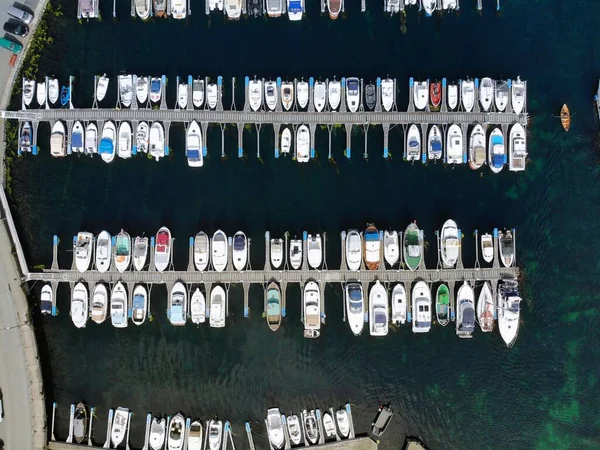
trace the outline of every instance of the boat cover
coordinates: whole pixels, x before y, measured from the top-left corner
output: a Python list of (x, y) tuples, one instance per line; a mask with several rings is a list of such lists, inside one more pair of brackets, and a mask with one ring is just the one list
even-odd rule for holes
[(143, 309), (144, 307), (144, 297), (140, 294), (138, 294), (134, 296), (133, 301), (133, 309)]
[(161, 82), (158, 80), (152, 80), (151, 82), (151, 86), (150, 88), (152, 93), (156, 93), (160, 91), (161, 86)]
[(462, 317), (462, 322), (459, 326), (459, 330), (465, 332), (474, 332), (475, 313), (473, 307), (469, 305), (465, 305), (463, 310)]
[(200, 155), (199, 150), (188, 150), (187, 153), (187, 158), (191, 160), (198, 160), (200, 159)]
[(493, 166), (496, 167), (502, 167), (504, 163), (504, 155), (502, 154), (494, 154), (493, 157)]
[(377, 232), (369, 231), (365, 233), (365, 240), (368, 241), (379, 241), (379, 233)]
[(171, 308), (171, 313), (170, 317), (172, 322), (183, 322), (183, 309), (182, 305), (173, 305)]
[(503, 138), (504, 137), (495, 135), (496, 136), (492, 136), (492, 145), (503, 145)]
[(288, 11), (294, 13), (302, 12), (302, 5), (300, 0), (290, 0), (289, 4), (288, 5)]
[(268, 299), (267, 308), (267, 315), (270, 316), (279, 316), (281, 313), (281, 308), (279, 300), (279, 298), (275, 295)]
[(238, 235), (239, 236), (235, 236), (233, 248), (235, 249), (233, 250), (241, 251), (245, 249), (245, 244), (246, 240), (245, 240), (244, 236)]
[(114, 152), (114, 146), (112, 140), (111, 140), (107, 138), (102, 138), (99, 145), (98, 152), (102, 154), (110, 154)]
[(75, 147), (83, 147), (82, 133), (73, 133), (72, 138), (72, 146)]
[(435, 152), (441, 152), (442, 150), (442, 144), (440, 141), (436, 140), (435, 140), (433, 141), (432, 142), (432, 151)]

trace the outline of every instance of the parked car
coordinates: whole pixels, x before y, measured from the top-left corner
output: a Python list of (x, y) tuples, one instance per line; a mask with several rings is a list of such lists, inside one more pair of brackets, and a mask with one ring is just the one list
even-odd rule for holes
[(20, 53), (22, 51), (23, 47), (21, 44), (7, 39), (3, 37), (0, 37), (0, 48), (4, 48), (16, 54)]
[(8, 7), (7, 13), (11, 16), (21, 21), (26, 24), (30, 24), (33, 19), (33, 15), (30, 12), (26, 11), (15, 5)]
[(11, 21), (7, 21), (3, 27), (4, 31), (22, 37), (26, 36), (29, 32), (29, 28), (27, 25)]

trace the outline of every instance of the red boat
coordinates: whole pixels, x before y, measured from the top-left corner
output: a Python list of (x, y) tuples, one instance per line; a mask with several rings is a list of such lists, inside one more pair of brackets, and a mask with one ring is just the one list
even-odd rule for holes
[(441, 101), (442, 94), (441, 91), (441, 83), (439, 82), (432, 82), (434, 83), (430, 83), (430, 99), (431, 103), (434, 108), (439, 108)]

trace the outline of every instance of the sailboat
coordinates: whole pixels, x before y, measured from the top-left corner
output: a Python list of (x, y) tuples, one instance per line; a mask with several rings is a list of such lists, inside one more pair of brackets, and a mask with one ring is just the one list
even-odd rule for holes
[(480, 124), (476, 124), (472, 129), (469, 141), (469, 165), (471, 169), (476, 170), (480, 168), (484, 164), (486, 160), (486, 144), (485, 133), (483, 128)]
[(214, 233), (211, 244), (212, 252), (212, 261), (214, 270), (218, 272), (222, 272), (226, 268), (228, 260), (228, 241), (226, 236), (224, 232), (219, 230)]
[(277, 331), (280, 326), (282, 317), (281, 291), (277, 283), (272, 282), (267, 286), (266, 313), (266, 317), (267, 323), (269, 327), (272, 331)]
[(239, 271), (243, 271), (246, 267), (248, 256), (248, 241), (246, 235), (242, 231), (238, 231), (234, 236), (233, 241), (233, 251), (232, 255), (234, 268)]
[(395, 230), (391, 231), (386, 230), (384, 233), (384, 238), (383, 242), (384, 246), (384, 257), (389, 266), (393, 268), (398, 261), (399, 257), (399, 245), (398, 234)]
[(206, 301), (204, 295), (197, 287), (192, 296), (190, 302), (190, 314), (192, 323), (197, 324), (204, 323), (206, 319)]
[(204, 101), (204, 80), (200, 79), (194, 79), (192, 86), (192, 101), (195, 108), (202, 108)]
[(171, 258), (171, 253), (172, 239), (170, 230), (166, 227), (162, 226), (158, 231), (156, 236), (155, 249), (155, 269), (159, 272), (163, 272), (168, 266), (170, 262)]
[(111, 431), (111, 442), (116, 449), (124, 440), (129, 422), (129, 409), (122, 407), (118, 407), (115, 413), (113, 420)]
[(114, 257), (115, 261), (115, 266), (118, 271), (122, 273), (129, 268), (131, 260), (131, 239), (129, 234), (121, 229), (121, 232), (117, 235), (116, 240)]
[(286, 127), (286, 128), (283, 129), (281, 136), (281, 151), (283, 154), (287, 154), (290, 152), (291, 148), (291, 143), (292, 137), (290, 129)]
[(148, 250), (148, 238), (144, 237), (136, 236), (133, 247), (133, 264), (136, 271), (140, 271), (144, 269), (146, 263)]
[(143, 324), (147, 315), (148, 307), (148, 293), (145, 287), (141, 285), (137, 285), (133, 291), (132, 308), (132, 321), (135, 325), (139, 325)]
[(412, 329), (413, 333), (422, 333), (429, 332), (431, 327), (431, 293), (429, 288), (424, 281), (419, 281), (413, 286), (412, 295)]
[(369, 295), (369, 313), (370, 335), (373, 336), (384, 336), (388, 334), (389, 308), (387, 289), (382, 285), (378, 279), (375, 284), (371, 289)]
[(443, 282), (438, 288), (436, 292), (436, 317), (438, 322), (441, 326), (445, 326), (448, 324), (450, 316), (449, 315), (449, 291), (447, 286)]
[(106, 231), (102, 231), (98, 236), (96, 241), (95, 262), (96, 269), (101, 273), (105, 272), (109, 269), (111, 261), (112, 255), (112, 244), (111, 235)]
[(485, 281), (477, 301), (477, 317), (480, 327), (483, 332), (489, 332), (493, 331), (495, 305), (489, 281)]
[(320, 234), (313, 235), (309, 234), (307, 238), (307, 251), (308, 263), (311, 268), (317, 270), (319, 269), (322, 263), (322, 239)]
[(183, 326), (186, 324), (187, 316), (187, 291), (184, 285), (178, 281), (172, 287), (169, 298), (169, 306), (168, 317), (171, 324), (175, 326)]
[(200, 127), (194, 119), (188, 128), (186, 136), (186, 155), (189, 167), (199, 167), (203, 166), (203, 148), (202, 133)]
[(447, 220), (442, 227), (440, 234), (441, 257), (444, 266), (450, 268), (454, 267), (458, 259), (460, 247), (460, 242), (458, 236), (458, 231), (456, 222), (452, 220)]
[(209, 323), (210, 327), (219, 328), (225, 327), (226, 305), (226, 295), (225, 291), (222, 286), (216, 284), (213, 288), (210, 294), (210, 306)]
[(199, 232), (194, 239), (194, 260), (195, 266), (198, 271), (202, 271), (206, 270), (209, 262), (210, 254), (210, 244), (208, 236), (203, 232)]
[(74, 252), (75, 254), (76, 267), (78, 271), (82, 273), (88, 270), (91, 260), (92, 254), (93, 240), (94, 238), (92, 233), (86, 232), (79, 232), (76, 239)]
[(93, 292), (91, 308), (91, 314), (90, 314), (92, 321), (98, 324), (102, 323), (106, 318), (108, 310), (109, 301), (108, 292), (105, 285), (101, 283), (97, 283), (95, 287)]
[(362, 244), (360, 235), (357, 230), (350, 230), (346, 236), (346, 260), (349, 270), (354, 271), (359, 271), (362, 258)]
[(88, 291), (83, 283), (79, 282), (75, 286), (72, 292), (70, 313), (73, 324), (78, 328), (82, 328), (85, 327), (88, 317)]
[(404, 261), (407, 267), (411, 270), (416, 270), (420, 265), (422, 256), (421, 251), (421, 246), (420, 231), (415, 222), (408, 224), (403, 237), (404, 241)]
[(364, 316), (365, 316), (364, 305), (364, 298), (362, 285), (359, 282), (353, 281), (346, 284), (345, 291), (345, 296), (346, 310), (349, 326), (354, 335), (357, 336), (361, 334), (365, 323)]
[(391, 302), (392, 308), (392, 316), (391, 321), (395, 324), (405, 324), (407, 317), (407, 302), (406, 291), (404, 287), (403, 283), (397, 283), (392, 292)]
[(465, 281), (458, 291), (456, 305), (456, 334), (461, 338), (471, 338), (474, 331), (475, 325), (474, 291), (467, 281)]
[(116, 328), (124, 328), (128, 326), (127, 317), (127, 310), (128, 296), (125, 287), (120, 280), (114, 287), (111, 293), (110, 306), (111, 324)]
[(381, 259), (381, 244), (379, 232), (373, 224), (370, 224), (364, 232), (363, 248), (364, 260), (365, 264), (369, 270), (378, 270)]

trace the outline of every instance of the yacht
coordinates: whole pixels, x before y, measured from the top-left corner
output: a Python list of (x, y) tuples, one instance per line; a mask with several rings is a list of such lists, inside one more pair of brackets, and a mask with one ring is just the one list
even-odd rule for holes
[(203, 232), (199, 232), (194, 239), (194, 261), (196, 269), (201, 272), (205, 270), (208, 266), (210, 255), (210, 244), (208, 236)]
[(82, 123), (79, 121), (75, 121), (72, 129), (71, 142), (71, 148), (72, 152), (78, 153), (82, 153), (84, 149), (83, 135), (84, 131)]
[(525, 82), (521, 81), (520, 77), (517, 77), (517, 80), (512, 82), (511, 92), (512, 106), (513, 109), (516, 114), (521, 114), (524, 108), (525, 98)]
[(211, 110), (215, 109), (218, 102), (219, 95), (218, 86), (214, 83), (209, 83), (206, 87), (206, 100), (208, 105)]
[(91, 310), (91, 318), (95, 323), (99, 324), (103, 323), (107, 315), (109, 302), (108, 291), (105, 285), (99, 282), (94, 288), (92, 299)]
[(21, 128), (20, 136), (19, 141), (19, 149), (21, 153), (31, 152), (32, 134), (32, 127), (30, 122), (24, 122)]
[(202, 133), (200, 127), (194, 119), (188, 128), (186, 135), (186, 155), (189, 168), (190, 167), (203, 167), (203, 148)]
[(318, 81), (314, 83), (313, 93), (314, 99), (314, 106), (317, 112), (322, 112), (324, 108), (326, 101), (326, 86), (324, 82)]
[(116, 132), (116, 127), (112, 121), (106, 121), (103, 127), (102, 136), (99, 145), (98, 149), (98, 153), (100, 153), (102, 160), (107, 163), (111, 163), (115, 157), (115, 143), (117, 135)]
[(421, 240), (420, 231), (416, 223), (413, 222), (408, 225), (403, 236), (404, 241), (403, 245), (404, 249), (404, 262), (409, 269), (413, 271), (417, 269), (420, 265), (422, 256), (421, 251)]
[(407, 161), (417, 161), (421, 159), (421, 135), (417, 125), (413, 124), (409, 128), (407, 134), (407, 152), (406, 157)]
[[(57, 79), (55, 78), (51, 78), (48, 82), (48, 100), (49, 100), (51, 104), (55, 104), (58, 100), (59, 94), (59, 84)], [(106, 87), (108, 84), (108, 80), (105, 76), (106, 83)], [(102, 100), (98, 97), (98, 101)]]
[(248, 258), (248, 241), (246, 235), (242, 231), (238, 231), (233, 238), (233, 264), (235, 269), (239, 271), (243, 271), (246, 267)]
[(437, 0), (422, 0), (422, 4), (424, 9), (427, 16), (431, 16), (434, 12), (437, 6)]
[(415, 80), (414, 85), (414, 90), (413, 95), (414, 101), (414, 105), (417, 110), (425, 110), (428, 104), (429, 98), (429, 85), (428, 81), (419, 82)]
[(284, 254), (284, 246), (283, 239), (279, 238), (280, 239), (270, 239), (270, 259), (271, 265), (273, 269), (279, 269), (282, 265)]
[(360, 88), (360, 83), (357, 77), (351, 77), (346, 79), (346, 100), (349, 111), (354, 113), (358, 111), (360, 104), (361, 97)]
[(149, 441), (150, 449), (153, 450), (163, 450), (163, 446), (165, 441), (166, 431), (166, 422), (165, 418), (153, 417), (150, 429)]
[(290, 263), (293, 269), (297, 270), (301, 267), (303, 258), (302, 254), (303, 250), (303, 244), (302, 240), (296, 239), (292, 239), (290, 242)]
[(304, 331), (304, 338), (317, 338), (320, 334), (321, 304), (321, 294), (319, 285), (315, 281), (311, 280), (306, 283), (303, 294), (303, 309)]
[(185, 83), (179, 83), (178, 86), (178, 104), (179, 108), (184, 109), (186, 109), (188, 101), (188, 85)]
[(190, 304), (190, 315), (192, 323), (196, 324), (205, 323), (206, 319), (206, 300), (203, 294), (198, 287), (194, 292), (191, 297)]
[(131, 127), (128, 122), (121, 122), (119, 129), (118, 152), (118, 156), (124, 159), (129, 159), (132, 155), (132, 132)]
[(465, 281), (458, 291), (456, 305), (456, 334), (461, 338), (471, 338), (474, 331), (475, 325), (474, 293), (472, 287)]
[(229, 20), (236, 20), (240, 19), (242, 10), (242, 0), (224, 0), (224, 8), (227, 16)]
[(282, 15), (283, 7), (282, 2), (285, 0), (265, 0), (266, 10), (267, 15), (270, 17), (279, 17)]
[(384, 256), (385, 260), (392, 269), (398, 261), (399, 257), (399, 246), (398, 233), (395, 231), (390, 231), (386, 230), (384, 233)]
[(463, 106), (466, 112), (470, 112), (473, 110), (475, 94), (474, 88), (475, 89), (474, 81), (470, 79), (466, 80), (461, 80), (461, 94)]
[(463, 164), (463, 135), (460, 126), (456, 124), (452, 124), (449, 128), (447, 133), (446, 154), (446, 162), (449, 164)]
[(204, 101), (204, 80), (200, 79), (194, 79), (192, 86), (192, 101), (195, 108), (202, 108)]
[(349, 270), (354, 271), (359, 271), (362, 258), (362, 244), (360, 235), (357, 230), (350, 230), (346, 237), (346, 260)]
[(332, 111), (337, 110), (340, 104), (341, 100), (341, 82), (336, 80), (328, 82), (328, 90), (327, 94), (329, 105)]
[(40, 106), (44, 106), (46, 102), (46, 96), (47, 98), (46, 91), (46, 85), (45, 81), (37, 84), (36, 97), (37, 101)]
[(76, 284), (72, 292), (71, 303), (71, 309), (70, 313), (73, 324), (78, 328), (82, 328), (85, 327), (88, 317), (88, 290), (82, 282)]
[(173, 286), (170, 293), (168, 316), (171, 324), (175, 326), (185, 326), (187, 319), (187, 304), (188, 304), (186, 287), (182, 283), (178, 281)]
[(149, 139), (149, 154), (157, 161), (161, 158), (165, 156), (165, 135), (163, 126), (161, 122), (155, 122), (150, 126)]
[(281, 151), (283, 154), (287, 154), (290, 152), (291, 148), (292, 135), (290, 129), (286, 127), (286, 128), (283, 129), (281, 136)]
[(116, 269), (121, 273), (128, 269), (131, 261), (131, 239), (129, 234), (125, 231), (121, 230), (116, 238), (114, 255), (115, 265)]
[(301, 163), (305, 163), (309, 161), (310, 155), (310, 133), (308, 127), (303, 124), (297, 129), (296, 144), (297, 162)]
[(34, 80), (29, 80), (23, 79), (22, 96), (23, 101), (26, 106), (30, 106), (31, 103), (33, 99), (35, 92), (36, 84)]
[(526, 141), (526, 136), (525, 131), (522, 125), (518, 123), (514, 123), (511, 128), (509, 138), (509, 171), (521, 171), (525, 170), (525, 165), (527, 156)]
[(96, 124), (91, 122), (86, 126), (85, 139), (85, 153), (90, 155), (98, 152), (98, 130)]
[(282, 82), (281, 87), (281, 99), (284, 110), (288, 111), (292, 108), (294, 101), (294, 86), (292, 82), (286, 82)]
[(132, 75), (118, 75), (119, 90), (119, 94), (121, 105), (124, 107), (130, 107), (133, 99), (133, 90)]
[(169, 422), (168, 444), (168, 450), (182, 450), (184, 445), (185, 435), (185, 420), (181, 413), (177, 413)]
[(483, 111), (487, 112), (490, 110), (492, 103), (494, 99), (494, 85), (490, 77), (486, 77), (481, 80), (481, 83), (479, 89), (479, 100), (482, 107)]
[(145, 20), (149, 18), (151, 9), (151, 0), (135, 0), (135, 5), (136, 13), (140, 19)]
[(491, 170), (495, 173), (499, 173), (502, 169), (504, 165), (506, 157), (506, 150), (504, 144), (504, 140), (503, 135), (500, 129), (496, 126), (491, 133), (489, 138), (488, 155), (488, 163)]
[(223, 425), (222, 421), (215, 418), (210, 421), (208, 425), (208, 442), (209, 448), (206, 450), (220, 450), (221, 448), (223, 433)]
[(302, 433), (300, 425), (300, 420), (296, 414), (292, 414), (288, 416), (286, 421), (287, 423), (288, 432), (290, 437), (291, 444), (295, 446), (300, 445), (302, 436)]
[(317, 270), (321, 267), (322, 261), (322, 239), (320, 234), (313, 235), (309, 234), (307, 241), (307, 249), (308, 263), (311, 268)]
[(305, 437), (309, 444), (314, 445), (318, 443), (319, 437), (319, 430), (316, 417), (314, 409), (307, 413), (305, 409), (303, 412), (304, 424)]
[(381, 81), (381, 85), (382, 105), (384, 110), (388, 112), (392, 110), (394, 103), (395, 92), (394, 91), (395, 84), (393, 79), (387, 78)]
[(481, 235), (481, 242), (482, 254), (484, 261), (488, 262), (488, 263), (492, 262), (494, 255), (494, 245), (492, 235), (488, 233)]
[(451, 110), (456, 110), (458, 106), (458, 85), (454, 84), (449, 84), (447, 88), (447, 96), (448, 108)]
[(298, 21), (302, 20), (304, 9), (304, 0), (287, 0), (287, 10), (288, 16), (290, 21)]
[(500, 231), (498, 234), (499, 238), (499, 246), (500, 258), (504, 267), (512, 267), (514, 262), (514, 249), (515, 245), (514, 242), (513, 233), (509, 230), (505, 230), (504, 232)]
[(211, 246), (212, 250), (212, 260), (213, 266), (215, 271), (220, 272), (224, 271), (227, 265), (228, 261), (228, 241), (226, 236), (224, 232), (219, 230), (214, 233), (212, 240)]
[(154, 257), (155, 269), (159, 272), (163, 272), (169, 265), (171, 261), (171, 254), (172, 238), (170, 230), (166, 227), (162, 226), (158, 231), (156, 237), (155, 244)]
[(250, 80), (248, 88), (249, 90), (249, 102), (250, 106), (253, 111), (257, 111), (261, 108), (263, 101), (263, 91), (262, 80)]
[(329, 15), (329, 16), (332, 20), (336, 20), (339, 16), (341, 11), (343, 0), (327, 0), (326, 5), (327, 3), (327, 8)]
[(144, 106), (147, 102), (148, 98), (148, 91), (149, 81), (148, 77), (136, 77), (136, 94), (137, 100), (140, 106)]
[(155, 103), (159, 103), (161, 99), (162, 89), (162, 82), (161, 78), (156, 77), (152, 77), (150, 83), (150, 98), (151, 102)]
[(106, 231), (102, 231), (98, 236), (96, 242), (95, 261), (95, 265), (98, 272), (102, 273), (106, 272), (109, 268), (111, 263), (112, 255), (112, 239), (110, 234)]
[(75, 253), (76, 267), (78, 271), (82, 273), (88, 270), (91, 261), (92, 253), (92, 249), (94, 237), (92, 233), (86, 232), (79, 232), (76, 239), (74, 253)]
[(280, 326), (282, 317), (281, 290), (276, 282), (272, 282), (267, 286), (266, 309), (266, 318), (269, 328), (273, 331), (277, 331)]
[(520, 304), (521, 300), (518, 289), (518, 283), (514, 280), (504, 280), (500, 283), (498, 295), (498, 326), (501, 336), (508, 348), (513, 346), (516, 340), (519, 328), (520, 308)]
[(186, 7), (187, 0), (171, 0), (171, 14), (174, 19), (179, 19), (177, 20), (185, 19), (187, 14)]
[(203, 432), (202, 423), (198, 420), (194, 420), (191, 424), (188, 431), (187, 440), (187, 450), (202, 450), (203, 438)]
[(138, 326), (144, 323), (148, 310), (148, 293), (146, 289), (143, 285), (139, 285), (135, 287), (133, 292), (132, 305), (132, 310), (131, 315), (133, 323)]
[(376, 105), (377, 99), (377, 93), (375, 85), (371, 83), (368, 83), (365, 87), (365, 102), (366, 106), (369, 111), (373, 111)]
[(296, 84), (296, 94), (299, 107), (303, 109), (307, 106), (309, 98), (309, 86), (308, 82), (301, 81)]
[(139, 236), (135, 238), (133, 249), (133, 265), (137, 272), (143, 270), (146, 264), (148, 249), (148, 237), (139, 237)]
[(469, 165), (471, 169), (476, 170), (480, 168), (485, 163), (487, 154), (486, 149), (486, 145), (485, 132), (483, 128), (480, 124), (476, 124), (472, 129), (469, 141)]
[(483, 332), (489, 332), (493, 331), (494, 317), (495, 305), (489, 281), (485, 281), (477, 301), (477, 320)]
[(412, 292), (412, 329), (413, 333), (422, 333), (429, 332), (431, 325), (431, 293), (429, 288), (424, 281), (418, 281), (414, 286)]
[(76, 443), (81, 444), (85, 438), (87, 433), (87, 411), (86, 407), (84, 403), (80, 402), (75, 408), (73, 416), (73, 435)]
[(322, 416), (323, 425), (325, 437), (326, 439), (330, 439), (335, 438), (336, 434), (336, 431), (334, 421), (332, 416), (330, 412), (326, 411), (325, 411)]
[(225, 326), (226, 304), (226, 294), (224, 290), (220, 285), (216, 285), (211, 291), (210, 302), (210, 308), (209, 323), (210, 327), (221, 328)]
[(345, 439), (349, 438), (350, 426), (349, 418), (347, 410), (345, 408), (341, 408), (335, 412), (335, 417), (338, 431), (341, 437)]
[(508, 101), (509, 89), (507, 81), (502, 80), (500, 81), (495, 81), (494, 86), (494, 97), (496, 109), (500, 112), (505, 112)]
[(265, 102), (269, 110), (274, 111), (276, 108), (278, 100), (277, 85), (275, 81), (267, 81), (264, 83), (265, 97)]
[(56, 157), (62, 157), (66, 156), (66, 144), (65, 127), (63, 121), (57, 120), (52, 128), (51, 136), (50, 141), (50, 150), (51, 156)]
[(428, 158), (431, 160), (438, 160), (442, 158), (443, 154), (443, 147), (441, 130), (439, 129), (438, 125), (432, 125), (428, 133)]
[(371, 288), (369, 296), (369, 312), (370, 334), (372, 336), (384, 336), (388, 334), (389, 308), (388, 296), (387, 291), (378, 279), (372, 288)]
[(110, 314), (113, 327), (118, 328), (124, 328), (128, 326), (127, 318), (128, 296), (125, 287), (120, 280), (112, 289), (110, 303)]
[(266, 423), (268, 438), (272, 449), (277, 450), (283, 449), (284, 445), (284, 433), (280, 410), (277, 408), (270, 408), (267, 413), (267, 416), (265, 421)]
[(443, 265), (448, 268), (453, 268), (455, 265), (458, 259), (460, 247), (460, 242), (458, 236), (458, 231), (456, 222), (452, 220), (447, 220), (443, 225), (440, 234), (441, 256)]
[(441, 283), (438, 287), (436, 293), (436, 303), (435, 301), (436, 317), (439, 325), (444, 326), (448, 324), (450, 318), (449, 314), (450, 310), (449, 294), (449, 290), (445, 283)]
[(123, 441), (125, 437), (129, 421), (129, 409), (122, 407), (118, 407), (114, 415), (111, 431), (111, 441), (114, 448), (117, 448)]
[(345, 289), (346, 315), (347, 313), (348, 323), (353, 334), (357, 336), (361, 334), (363, 330), (365, 319), (364, 302), (364, 298), (362, 285), (359, 282), (353, 281), (346, 284)]
[(392, 292), (391, 304), (392, 306), (392, 317), (391, 321), (395, 324), (403, 324), (406, 322), (407, 314), (407, 302), (406, 291), (404, 287), (403, 283), (398, 283), (394, 288)]

